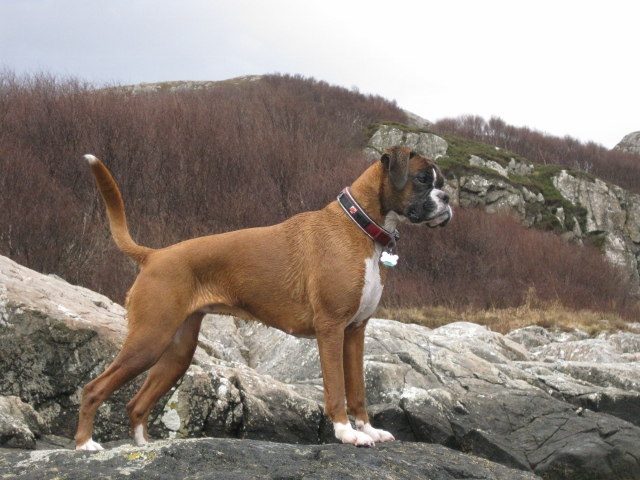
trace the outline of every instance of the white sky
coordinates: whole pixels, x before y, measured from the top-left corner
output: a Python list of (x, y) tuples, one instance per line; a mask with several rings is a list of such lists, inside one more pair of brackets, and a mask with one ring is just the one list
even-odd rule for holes
[(400, 106), (430, 120), (465, 114), (502, 117), (507, 123), (530, 127), (559, 136), (569, 135), (613, 147), (623, 136), (640, 128), (640, 1), (579, 2), (559, 0), (517, 1), (408, 0), (382, 1), (320, 0), (0, 0), (0, 65), (18, 74), (45, 71), (63, 77), (72, 76), (102, 84), (106, 82), (123, 84), (177, 80), (220, 80), (249, 74), (286, 73), (302, 75), (396, 100)]

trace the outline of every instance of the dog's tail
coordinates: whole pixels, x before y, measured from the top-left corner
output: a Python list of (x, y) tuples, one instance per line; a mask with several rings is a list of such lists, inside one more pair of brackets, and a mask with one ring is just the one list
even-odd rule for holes
[(117, 246), (122, 251), (141, 265), (145, 264), (148, 256), (155, 250), (141, 246), (135, 243), (131, 237), (127, 225), (123, 200), (118, 187), (110, 172), (100, 160), (92, 155), (85, 155), (84, 158), (89, 162), (97, 185), (101, 193), (105, 203), (109, 220), (111, 232)]

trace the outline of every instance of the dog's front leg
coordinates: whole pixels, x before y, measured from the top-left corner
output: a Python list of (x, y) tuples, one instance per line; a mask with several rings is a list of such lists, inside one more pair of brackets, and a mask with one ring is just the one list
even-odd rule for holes
[(325, 406), (325, 413), (332, 421), (336, 438), (344, 443), (348, 443), (360, 446), (374, 446), (374, 440), (367, 434), (353, 429), (348, 418), (345, 406), (345, 382), (343, 362), (344, 326), (333, 324), (316, 330), (319, 351), (323, 378)]
[(394, 436), (390, 433), (384, 430), (372, 428), (366, 409), (366, 390), (364, 376), (364, 363), (363, 359), (364, 353), (365, 329), (367, 322), (363, 322), (360, 326), (345, 329), (344, 339), (344, 373), (348, 413), (354, 417), (357, 429), (371, 437), (374, 442), (385, 442), (395, 440)]

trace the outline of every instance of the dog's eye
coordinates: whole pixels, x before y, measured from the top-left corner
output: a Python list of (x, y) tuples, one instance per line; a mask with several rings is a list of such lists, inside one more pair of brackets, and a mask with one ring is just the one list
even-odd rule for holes
[(427, 176), (417, 176), (416, 179), (419, 182), (425, 184), (429, 183), (431, 180), (431, 178)]

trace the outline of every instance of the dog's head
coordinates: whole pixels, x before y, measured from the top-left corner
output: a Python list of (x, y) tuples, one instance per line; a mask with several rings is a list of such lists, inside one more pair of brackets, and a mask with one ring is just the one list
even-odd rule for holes
[(444, 177), (435, 162), (416, 153), (405, 147), (395, 146), (384, 151), (381, 157), (381, 161), (388, 175), (383, 188), (387, 189), (387, 194), (383, 196), (388, 200), (387, 210), (395, 212), (403, 220), (405, 219), (412, 223), (417, 224), (425, 223), (431, 228), (438, 226), (444, 227), (452, 217), (452, 210), (449, 204), (449, 196), (441, 189), (444, 183)]

